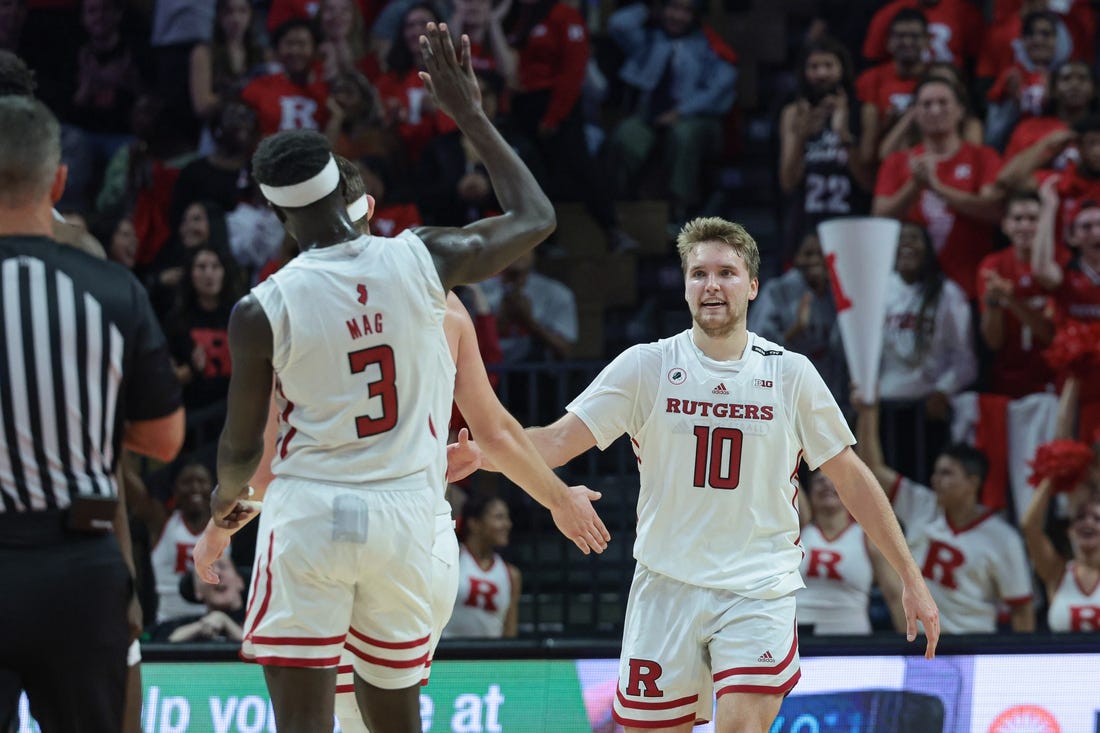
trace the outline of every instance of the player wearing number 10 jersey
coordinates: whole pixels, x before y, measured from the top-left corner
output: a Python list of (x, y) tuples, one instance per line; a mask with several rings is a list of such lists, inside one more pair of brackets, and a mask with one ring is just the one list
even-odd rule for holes
[(530, 431), (534, 443), (549, 465), (559, 465), (593, 446), (605, 448), (626, 432), (638, 457), (641, 478), (635, 558), (638, 562), (628, 603), (614, 716), (627, 731), (661, 729), (689, 731), (695, 722), (712, 718), (714, 696), (718, 696), (717, 730), (766, 732), (799, 675), (794, 593), (800, 587), (796, 472), (800, 459), (827, 472), (847, 506), (906, 583), (905, 599), (911, 639), (915, 636), (915, 617), (925, 619), (931, 655), (938, 632), (935, 606), (875, 479), (849, 447), (855, 441), (830, 393), (808, 360), (746, 330), (747, 302), (756, 296), (759, 255), (754, 239), (739, 225), (713, 218), (690, 221), (677, 238), (685, 275), (685, 296), (695, 322), (692, 329), (656, 343), (632, 347), (615, 359), (551, 426)]

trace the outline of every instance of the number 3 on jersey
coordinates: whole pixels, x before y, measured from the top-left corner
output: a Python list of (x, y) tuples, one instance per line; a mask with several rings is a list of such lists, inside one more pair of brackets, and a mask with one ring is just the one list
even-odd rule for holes
[(739, 483), (743, 441), (743, 433), (740, 429), (720, 427), (712, 429), (706, 426), (697, 426), (693, 429), (696, 440), (696, 450), (693, 485), (697, 487), (730, 490), (737, 488)]
[(368, 393), (370, 397), (381, 397), (382, 403), (381, 415), (377, 417), (362, 415), (355, 417), (358, 438), (364, 438), (391, 430), (396, 425), (398, 414), (398, 404), (395, 380), (395, 366), (393, 350), (389, 345), (381, 345), (352, 352), (348, 356), (351, 374), (360, 374), (372, 365), (378, 365), (380, 372), (380, 378), (368, 383)]

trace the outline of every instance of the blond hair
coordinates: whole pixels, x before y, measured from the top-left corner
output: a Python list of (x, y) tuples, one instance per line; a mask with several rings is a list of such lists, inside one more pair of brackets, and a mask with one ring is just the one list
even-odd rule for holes
[(756, 242), (742, 225), (717, 217), (700, 217), (687, 222), (677, 236), (676, 247), (681, 259), (682, 267), (686, 272), (688, 256), (697, 245), (710, 242), (720, 242), (730, 247), (745, 260), (751, 278), (758, 278), (760, 263), (760, 253)]

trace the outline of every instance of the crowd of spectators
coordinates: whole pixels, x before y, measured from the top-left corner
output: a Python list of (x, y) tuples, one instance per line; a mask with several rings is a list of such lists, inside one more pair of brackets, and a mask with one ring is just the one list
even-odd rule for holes
[[(288, 128), (317, 128), (358, 168), (377, 204), (371, 231), (388, 237), (418, 225), (464, 225), (499, 209), (487, 171), (451, 119), (435, 108), (422, 80), (419, 36), (428, 22), (446, 21), (454, 33), (469, 33), (483, 107), (556, 202), (583, 203), (605, 244), (591, 249), (635, 256), (639, 245), (625, 230), (614, 201), (655, 196), (668, 201), (670, 231), (705, 209), (718, 161), (731, 162), (741, 70), (738, 54), (710, 23), (701, 0), (627, 1), (598, 13), (571, 0), (189, 0), (16, 0), (0, 3), (0, 45), (34, 69), (37, 93), (61, 118), (69, 184), (58, 211), (101, 242), (108, 258), (131, 270), (145, 284), (167, 336), (188, 412), (186, 455), (178, 464), (125, 474), (152, 585), (144, 595), (149, 634), (167, 640), (236, 637), (250, 554), (247, 535), (233, 553), (243, 575), (212, 591), (188, 573), (185, 548), (199, 533), (231, 371), (226, 330), (231, 304), (296, 252), (250, 177), (250, 156), (261, 137)], [(1100, 382), (1042, 355), (1071, 323), (1100, 321), (1100, 109), (1097, 104), (1096, 11), (1087, 0), (896, 0), (820, 5), (818, 16), (796, 29), (791, 97), (772, 101), (778, 236), (760, 239), (783, 272), (765, 276), (748, 318), (751, 330), (810, 357), (854, 422), (869, 421), (885, 445), (879, 476), (908, 476), (916, 482), (887, 487), (922, 524), (936, 513), (918, 482), (931, 484), (948, 525), (960, 531), (983, 510), (1002, 512), (1012, 537), (1020, 526), (1042, 590), (1053, 595), (1070, 570), (1082, 589), (1100, 581), (1096, 500), (1085, 488), (1059, 496), (1018, 492), (1018, 468), (1054, 433), (1092, 443), (1100, 426)], [(849, 401), (849, 379), (818, 224), (833, 217), (875, 214), (904, 222), (889, 285), (878, 406)], [(541, 273), (532, 254), (462, 297), (475, 315), (488, 365), (569, 360), (578, 339), (578, 293)], [(847, 525), (822, 477), (806, 476), (806, 518), (825, 547)], [(1037, 395), (1061, 406), (1017, 445), (1011, 404)], [(969, 585), (988, 608), (1021, 600), (992, 575)], [(974, 503), (950, 509), (946, 485), (970, 487)], [(1000, 607), (1002, 626), (1033, 627), (1010, 604)], [(968, 439), (980, 445), (985, 465), (955, 445)], [(862, 573), (882, 581), (881, 562)], [(943, 460), (961, 473), (944, 479)], [(881, 583), (892, 606), (895, 587)]]

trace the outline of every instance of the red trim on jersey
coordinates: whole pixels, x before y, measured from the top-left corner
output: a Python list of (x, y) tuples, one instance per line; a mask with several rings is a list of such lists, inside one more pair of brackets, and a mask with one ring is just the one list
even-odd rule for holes
[(737, 675), (776, 675), (780, 673), (790, 665), (794, 658), (798, 647), (798, 637), (796, 631), (792, 644), (787, 654), (778, 664), (773, 666), (745, 667), (732, 668), (718, 673), (713, 676), (713, 681), (716, 682), (729, 677)]
[(340, 656), (318, 659), (311, 659), (295, 658), (276, 656), (268, 656), (264, 657), (256, 657), (246, 660), (266, 666), (274, 666), (304, 668), (324, 668), (331, 667), (339, 663)]
[(354, 693), (355, 689), (355, 685), (354, 684), (337, 685), (335, 689), (335, 694)]
[(694, 724), (696, 717), (694, 713), (671, 720), (655, 721), (649, 721), (629, 719), (619, 715), (618, 712), (613, 710), (613, 719), (621, 725), (637, 728), (653, 729), (673, 727), (684, 723), (691, 722)]
[(1067, 567), (1071, 573), (1075, 583), (1080, 592), (1084, 594), (1087, 597), (1091, 597), (1100, 587), (1100, 576), (1099, 574), (1091, 590), (1086, 590), (1077, 573), (1078, 563), (1071, 561), (1067, 563)]
[(849, 521), (837, 534), (830, 538), (822, 529), (821, 527), (814, 524), (824, 541), (830, 544), (834, 543), (838, 540), (853, 526), (858, 523), (849, 515)]
[(354, 665), (340, 665), (337, 669), (338, 674), (354, 673)]
[(437, 437), (433, 422), (430, 415), (428, 417), (428, 425), (430, 433), (433, 439)]
[[(494, 569), (500, 556), (494, 552), (490, 563), (487, 567), (482, 564), (481, 560), (474, 556), (468, 549), (464, 543), (460, 542), (459, 545), (460, 553), (465, 552), (473, 561), (478, 568), (483, 572), (488, 573)], [(511, 579), (511, 574), (509, 571), (509, 582)]]
[(634, 445), (640, 449), (640, 443), (633, 437), (631, 437), (630, 440)]
[(309, 637), (289, 637), (267, 636), (251, 636), (250, 641), (255, 644), (262, 644), (276, 646), (323, 646), (344, 643), (346, 635), (342, 636), (328, 637), (323, 638)]
[(361, 651), (357, 648), (350, 645), (345, 645), (345, 649), (350, 651), (361, 659), (371, 664), (384, 667), (396, 669), (407, 669), (417, 667), (422, 667), (427, 660), (429, 656), (427, 652), (416, 659), (395, 661), (371, 655)]
[[(274, 531), (272, 530), (269, 537), (267, 560), (264, 570), (267, 582), (265, 589), (264, 597), (258, 612), (245, 636), (247, 640), (255, 630), (259, 622), (266, 613), (271, 597), (271, 564), (273, 552), (273, 545)], [(246, 613), (246, 617), (251, 614), (252, 604), (255, 600), (255, 593), (253, 595)], [(256, 573), (257, 578), (260, 573)]]
[(887, 498), (892, 505), (895, 500), (900, 486), (904, 477), (899, 472), (891, 486), (887, 491)]
[(945, 515), (945, 519), (946, 523), (955, 536), (975, 528), (976, 527), (995, 515), (995, 511), (989, 510), (985, 514), (981, 515), (970, 522), (960, 527), (956, 528)]
[(371, 638), (351, 627), (348, 632), (358, 639), (366, 643), (379, 648), (394, 650), (409, 649), (413, 649), (429, 642), (430, 635), (416, 640), (405, 642), (387, 642)]
[(623, 694), (621, 689), (617, 688), (616, 693), (619, 703), (625, 707), (638, 710), (665, 710), (684, 706), (698, 702), (698, 694), (673, 700), (658, 702), (637, 702), (627, 699)]
[(1029, 593), (1028, 595), (1015, 598), (1003, 599), (1004, 603), (1011, 606), (1016, 606), (1028, 604), (1033, 600), (1033, 596)]
[[(289, 442), (297, 432), (295, 427), (291, 426), (284, 437), (280, 447), (280, 458), (285, 459), (287, 455)], [(281, 416), (281, 421), (286, 424), (289, 417), (294, 408), (293, 402), (287, 399), (280, 383), (278, 389), (280, 396), (286, 401), (287, 405)]]
[(768, 694), (785, 694), (795, 687), (801, 676), (800, 668), (786, 683), (775, 687), (764, 685), (733, 685), (720, 689), (716, 694), (716, 699), (726, 694), (731, 693)]

